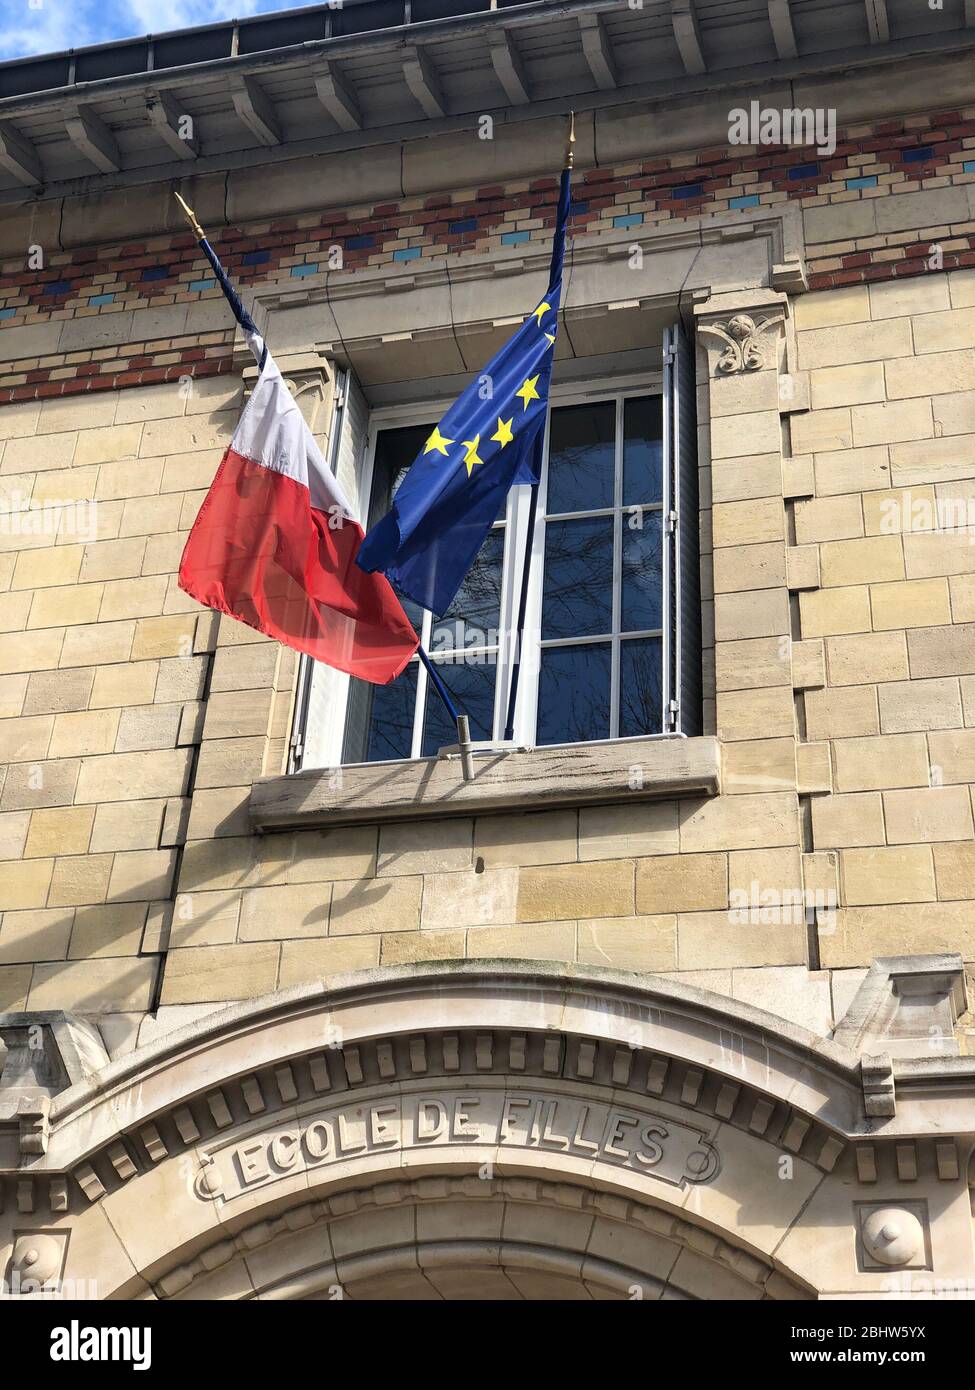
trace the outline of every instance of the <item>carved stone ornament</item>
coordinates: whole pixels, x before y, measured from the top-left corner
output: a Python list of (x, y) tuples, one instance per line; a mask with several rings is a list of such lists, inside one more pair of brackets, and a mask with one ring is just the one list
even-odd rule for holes
[(746, 314), (737, 314), (723, 323), (700, 323), (699, 332), (717, 339), (725, 345), (716, 363), (717, 373), (731, 374), (747, 371), (757, 371), (772, 365), (772, 353), (774, 349), (774, 339), (768, 334), (783, 322), (780, 317), (767, 317), (757, 322)]
[(870, 1261), (888, 1267), (902, 1266), (914, 1261), (924, 1246), (924, 1229), (917, 1215), (912, 1211), (898, 1207), (873, 1208), (863, 1219), (861, 1233), (864, 1249)]

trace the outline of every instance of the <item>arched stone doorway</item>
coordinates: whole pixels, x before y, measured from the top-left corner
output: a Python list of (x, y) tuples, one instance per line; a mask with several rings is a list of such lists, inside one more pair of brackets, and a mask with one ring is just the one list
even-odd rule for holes
[(574, 1184), (535, 1179), (474, 1176), (405, 1178), (306, 1203), (246, 1227), (227, 1242), (170, 1271), (156, 1285), (160, 1294), (178, 1299), (275, 1299), (384, 1301), (608, 1300), (808, 1298), (811, 1292), (774, 1271), (771, 1265), (708, 1231), (650, 1205)]
[(861, 1239), (861, 1222), (876, 1209), (896, 1205), (920, 1236), (902, 1264), (912, 1270), (972, 1259), (966, 1183), (952, 1163), (941, 1114), (922, 1097), (897, 1121), (869, 1118), (858, 1060), (843, 1049), (747, 1006), (667, 981), (530, 963), (502, 962), (365, 972), (220, 1011), (141, 1050), (57, 1095), (46, 1118), (43, 1152), (23, 1166), (17, 1196), (30, 1187), (31, 1215), (4, 1232), (4, 1271), (58, 1284), (96, 1277), (98, 1298), (213, 1299), (775, 1299), (841, 1295), (880, 1296), (890, 1288), (891, 1267)]

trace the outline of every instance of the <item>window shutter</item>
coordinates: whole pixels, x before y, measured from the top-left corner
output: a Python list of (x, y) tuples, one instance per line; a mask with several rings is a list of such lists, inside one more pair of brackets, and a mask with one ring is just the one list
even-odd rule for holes
[(691, 736), (702, 732), (702, 706), (698, 472), (696, 426), (696, 384), (693, 340), (677, 324), (664, 332), (664, 507), (668, 516), (665, 528), (664, 585), (665, 590), (664, 699), (663, 729)]
[[(322, 767), (341, 762), (346, 689), (362, 683), (351, 682), (345, 674), (303, 656), (300, 664), (289, 763), (289, 771), (297, 771), (304, 767)], [(328, 462), (347, 496), (354, 501), (360, 495), (361, 467), (366, 442), (369, 414), (367, 402), (351, 370), (338, 371), (329, 432)]]

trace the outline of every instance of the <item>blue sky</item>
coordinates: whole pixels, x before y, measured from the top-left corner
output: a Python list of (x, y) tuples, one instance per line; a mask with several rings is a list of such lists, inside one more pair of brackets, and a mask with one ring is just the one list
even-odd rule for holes
[(286, 0), (0, 0), (0, 61), (25, 56), (50, 53), (150, 33), (157, 33), (223, 20), (301, 7)]

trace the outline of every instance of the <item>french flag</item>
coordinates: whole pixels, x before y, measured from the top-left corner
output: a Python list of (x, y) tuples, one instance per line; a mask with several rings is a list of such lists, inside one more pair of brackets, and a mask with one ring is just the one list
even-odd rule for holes
[(248, 342), (261, 364), (258, 380), (186, 542), (179, 571), (179, 587), (202, 604), (229, 615), (316, 660), (374, 684), (388, 684), (402, 672), (420, 642), (385, 576), (362, 571), (354, 562), (364, 535), (338, 482), (326, 464), (278, 368), (257, 333), (248, 333)]

